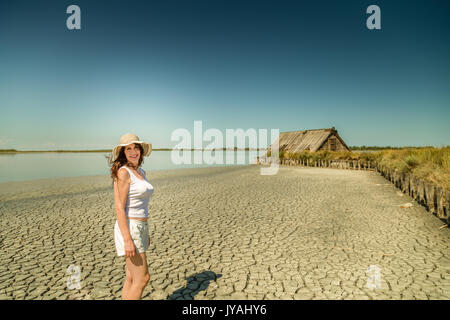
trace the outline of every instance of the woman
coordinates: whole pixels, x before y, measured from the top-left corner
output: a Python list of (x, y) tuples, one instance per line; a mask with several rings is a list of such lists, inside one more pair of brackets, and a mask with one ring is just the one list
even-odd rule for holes
[(114, 236), (117, 255), (125, 257), (126, 271), (126, 276), (122, 292), (122, 300), (132, 300), (141, 299), (143, 291), (150, 279), (148, 271), (147, 261), (145, 252), (149, 246), (150, 241), (147, 221), (148, 217), (148, 201), (154, 190), (152, 185), (148, 182), (144, 170), (140, 168), (144, 156), (148, 156), (152, 150), (152, 145), (139, 140), (135, 134), (124, 134), (120, 140), (120, 144), (114, 147), (110, 160), (113, 183), (116, 215), (117, 219), (114, 229)]

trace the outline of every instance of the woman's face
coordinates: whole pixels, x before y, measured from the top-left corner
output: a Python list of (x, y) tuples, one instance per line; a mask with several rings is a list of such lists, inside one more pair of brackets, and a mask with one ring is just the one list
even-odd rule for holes
[(138, 165), (140, 157), (140, 150), (137, 144), (131, 144), (127, 146), (125, 146), (124, 152), (128, 162), (129, 162), (136, 166)]

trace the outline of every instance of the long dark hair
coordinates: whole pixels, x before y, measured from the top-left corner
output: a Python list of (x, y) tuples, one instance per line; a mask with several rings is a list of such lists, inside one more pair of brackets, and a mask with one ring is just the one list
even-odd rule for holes
[[(118, 157), (113, 161), (111, 163), (112, 155), (113, 157), (112, 153), (108, 159), (108, 161), (111, 167), (110, 171), (112, 180), (112, 186), (114, 185), (114, 181), (118, 178), (117, 176), (117, 172), (122, 166), (126, 165), (132, 168), (134, 168), (134, 166), (130, 163), (128, 161), (125, 154), (125, 147), (121, 147)], [(143, 156), (144, 150), (140, 143), (135, 144), (137, 145), (140, 151), (140, 156), (137, 167), (140, 167), (144, 161), (144, 154)]]

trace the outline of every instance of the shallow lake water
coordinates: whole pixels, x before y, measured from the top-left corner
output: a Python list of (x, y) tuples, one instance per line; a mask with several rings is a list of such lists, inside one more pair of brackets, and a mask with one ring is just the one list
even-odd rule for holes
[[(106, 156), (109, 154), (98, 152), (89, 152), (85, 153), (32, 153), (0, 154), (0, 182), (32, 180), (44, 178), (65, 177), (97, 175), (109, 175), (109, 168)], [(183, 168), (196, 168), (214, 166), (235, 165), (250, 164), (254, 162), (258, 153), (262, 153), (264, 151), (219, 151), (215, 154), (207, 151), (184, 151), (184, 153), (178, 151), (180, 157), (184, 155), (186, 162), (179, 164), (172, 156), (172, 151), (153, 151), (149, 157), (144, 158), (144, 162), (142, 168), (147, 171), (176, 169)], [(216, 160), (216, 163), (209, 164), (208, 159)]]

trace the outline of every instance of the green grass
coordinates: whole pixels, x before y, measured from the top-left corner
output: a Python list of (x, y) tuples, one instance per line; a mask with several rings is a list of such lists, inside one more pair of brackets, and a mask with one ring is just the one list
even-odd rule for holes
[(450, 146), (440, 148), (428, 147), (409, 147), (392, 149), (388, 149), (371, 152), (361, 152), (341, 151), (337, 152), (327, 151), (323, 151), (313, 152), (305, 151), (298, 153), (292, 153), (281, 151), (279, 154), (280, 159), (287, 159), (320, 161), (325, 160), (358, 160), (363, 164), (370, 162), (372, 167), (378, 164), (387, 167), (399, 170), (399, 172), (411, 174), (424, 180), (439, 185), (446, 189), (450, 190)]
[(376, 150), (378, 151), (390, 149), (395, 150), (405, 149), (414, 148), (420, 149), (425, 148), (432, 148), (431, 146), (415, 147), (409, 146), (401, 147), (383, 146), (368, 146), (362, 145), (364, 146), (349, 146), (349, 149), (352, 150), (362, 150), (360, 151), (367, 150)]
[(427, 181), (432, 182), (445, 188), (446, 189), (450, 190), (450, 146), (440, 148), (411, 148), (393, 151), (394, 150), (381, 151), (382, 155), (380, 163), (381, 165), (394, 168), (403, 173), (411, 173), (418, 177)]

